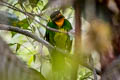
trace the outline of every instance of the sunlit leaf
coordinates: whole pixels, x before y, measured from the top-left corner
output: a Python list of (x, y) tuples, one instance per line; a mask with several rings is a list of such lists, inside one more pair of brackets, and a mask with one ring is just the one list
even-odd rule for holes
[(22, 20), (17, 23), (18, 27), (25, 29), (28, 29), (29, 25), (28, 21), (26, 20), (28, 19), (24, 19)]
[(42, 11), (48, 8), (48, 3), (43, 7)]
[(33, 57), (32, 55), (28, 61), (28, 65), (30, 66), (34, 59), (34, 55)]

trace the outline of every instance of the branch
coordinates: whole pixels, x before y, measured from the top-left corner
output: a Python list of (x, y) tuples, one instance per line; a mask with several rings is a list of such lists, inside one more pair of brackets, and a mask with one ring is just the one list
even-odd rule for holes
[(57, 32), (68, 34), (71, 32), (68, 32), (62, 31), (52, 28), (51, 28), (43, 24), (39, 21), (33, 18), (35, 17), (33, 16), (37, 16), (41, 18), (46, 21), (48, 20), (43, 19), (40, 14), (38, 15), (39, 14), (35, 14), (23, 11), (24, 10), (21, 10), (18, 8), (6, 2), (1, 1), (4, 3), (3, 5), (9, 8), (22, 13), (35, 20), (35, 21), (41, 25), (45, 28), (52, 31)]
[(13, 31), (27, 36), (41, 43), (47, 47), (51, 49), (54, 49), (54, 46), (53, 46), (46, 41), (38, 37), (32, 33), (28, 31), (21, 29), (17, 27), (10, 26), (8, 25), (0, 24), (0, 30), (2, 30)]
[[(29, 37), (39, 42), (46, 46), (47, 48), (49, 48), (53, 50), (53, 49), (56, 49), (61, 52), (61, 53), (66, 54), (67, 52), (64, 51), (64, 50), (57, 48), (48, 43), (48, 42), (40, 38), (33, 34), (34, 34), (28, 31), (24, 30), (17, 27), (13, 27), (14, 26), (4, 25), (4, 24), (0, 24), (0, 30), (14, 31), (13, 32), (16, 32), (24, 35)], [(87, 67), (87, 68), (91, 69), (90, 67)], [(97, 71), (98, 72), (98, 74), (101, 72)], [(86, 66), (85, 66), (86, 67)]]
[(42, 39), (30, 32), (19, 28), (17, 27), (15, 27), (3, 24), (0, 24), (0, 30), (4, 30), (16, 32), (22, 34), (31, 38), (41, 43), (47, 47), (48, 49), (53, 50), (55, 49), (65, 55), (67, 55), (68, 52), (63, 50), (64, 49), (62, 49), (55, 47), (48, 42)]
[(2, 5), (14, 10), (20, 12), (24, 14), (28, 14), (32, 16), (36, 16), (41, 18), (45, 21), (48, 21), (40, 16), (44, 15), (43, 14), (43, 13), (38, 14), (30, 13), (31, 12), (26, 12), (16, 7), (15, 6), (3, 1), (0, 1), (0, 2), (4, 3), (0, 5)]

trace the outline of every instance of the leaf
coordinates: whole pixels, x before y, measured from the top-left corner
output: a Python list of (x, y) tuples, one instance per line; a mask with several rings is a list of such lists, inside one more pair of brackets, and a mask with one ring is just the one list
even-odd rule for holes
[(17, 43), (10, 43), (7, 45), (12, 46), (16, 44)]
[(28, 61), (28, 65), (30, 66), (34, 59), (34, 54), (33, 57), (32, 55)]
[(42, 11), (43, 11), (48, 8), (48, 4), (47, 4), (43, 7)]
[(36, 7), (38, 2), (40, 1), (38, 0), (29, 0), (29, 2), (32, 8)]
[(20, 49), (21, 45), (22, 44), (17, 43), (16, 52)]
[(16, 53), (20, 48), (21, 44), (17, 43), (10, 43), (7, 45), (12, 46), (16, 44), (17, 48), (16, 46)]
[(17, 33), (16, 32), (12, 32), (11, 30), (11, 34), (13, 38)]
[(29, 25), (28, 21), (26, 20), (28, 19), (24, 19), (22, 20), (18, 22), (17, 21), (17, 26), (24, 29), (28, 29)]
[(45, 5), (46, 4), (47, 4), (45, 0), (43, 1), (44, 0), (40, 0), (38, 3), (39, 8), (37, 8), (41, 10), (42, 12), (44, 7)]
[(44, 4), (42, 0), (39, 2), (40, 3), (38, 4), (43, 6), (43, 4)]
[(32, 32), (35, 32), (36, 29), (35, 26), (32, 26)]
[(18, 3), (22, 4), (28, 0), (18, 0)]
[(36, 55), (33, 55), (33, 60), (35, 63), (36, 57)]

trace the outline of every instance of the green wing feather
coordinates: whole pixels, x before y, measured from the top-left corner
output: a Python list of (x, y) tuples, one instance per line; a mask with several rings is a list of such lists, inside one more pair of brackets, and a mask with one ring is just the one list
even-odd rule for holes
[[(48, 42), (55, 46), (54, 39), (55, 32), (51, 31), (47, 29), (46, 28), (46, 32), (45, 37)], [(52, 27), (50, 28), (55, 28), (55, 30), (57, 26), (56, 26), (54, 22), (48, 22), (47, 26)]]

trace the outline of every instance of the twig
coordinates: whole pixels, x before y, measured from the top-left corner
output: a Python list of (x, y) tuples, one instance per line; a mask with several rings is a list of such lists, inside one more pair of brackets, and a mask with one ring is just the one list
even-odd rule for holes
[(2, 30), (13, 31), (27, 36), (41, 43), (47, 47), (48, 49), (53, 50), (55, 49), (65, 55), (67, 55), (68, 52), (59, 48), (55, 47), (45, 40), (40, 38), (32, 33), (28, 31), (21, 29), (20, 28), (7, 25), (3, 24), (0, 24), (0, 30)]
[(44, 14), (42, 13), (38, 14), (27, 12), (24, 11), (16, 7), (15, 6), (3, 1), (0, 1), (0, 2), (4, 3), (0, 5), (2, 5), (14, 10), (18, 11), (24, 14), (28, 14), (32, 16), (37, 16), (44, 20), (44, 21), (48, 21), (40, 16)]
[(54, 46), (53, 46), (46, 41), (40, 38), (28, 31), (21, 29), (17, 27), (10, 26), (8, 25), (0, 24), (0, 30), (4, 30), (13, 31), (19, 33), (20, 33), (29, 37), (30, 37), (35, 40), (41, 43), (47, 47), (53, 49), (54, 49)]
[[(30, 20), (30, 19), (27, 15), (27, 11), (22, 3), (19, 3), (22, 9), (23, 12), (24, 10), (26, 18), (29, 25), (32, 31), (33, 33), (33, 31), (32, 27), (30, 23), (31, 23)], [(33, 45), (33, 43), (29, 40), (30, 39), (26, 36), (31, 45)], [(34, 49), (34, 46), (33, 47)]]
[[(23, 11), (16, 7), (8, 3), (4, 2), (2, 2), (8, 5), (3, 5), (9, 8), (20, 12), (26, 15), (35, 20), (35, 21), (41, 25), (45, 28), (52, 31), (57, 32), (68, 34), (70, 33), (68, 32), (62, 31), (52, 28), (49, 27), (43, 24), (39, 21), (33, 18), (35, 17), (33, 16), (37, 16), (41, 18), (42, 18), (40, 15), (27, 12)], [(45, 19), (45, 21), (46, 21), (46, 20)]]

